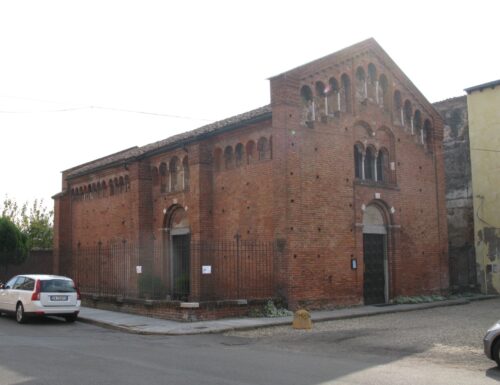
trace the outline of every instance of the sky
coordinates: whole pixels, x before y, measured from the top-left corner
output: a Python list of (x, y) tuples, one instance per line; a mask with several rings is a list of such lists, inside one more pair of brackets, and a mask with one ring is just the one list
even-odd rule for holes
[(434, 102), (465, 94), (464, 88), (500, 79), (500, 60), (498, 18), (500, 2), (479, 0), (471, 1), (333, 1), (259, 1), (186, 0), (180, 1), (120, 0), (50, 1), (0, 0), (0, 198), (7, 196), (21, 202), (43, 199), (46, 207), (53, 208), (52, 196), (61, 191), (61, 171), (106, 155), (134, 146), (140, 146), (266, 105), (270, 100), (268, 78), (324, 56), (371, 37), (375, 38), (429, 101)]

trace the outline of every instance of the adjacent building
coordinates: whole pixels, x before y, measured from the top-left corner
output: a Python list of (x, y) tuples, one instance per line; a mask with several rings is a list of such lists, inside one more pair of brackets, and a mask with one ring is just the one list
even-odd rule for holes
[(145, 146), (133, 148), (63, 171), (62, 191), (55, 196), (55, 236), (56, 270), (73, 275), (91, 292), (130, 296), (144, 294), (146, 286), (142, 280), (147, 277), (161, 299), (192, 302), (281, 298), (290, 308), (385, 303), (400, 295), (440, 293), (448, 289), (448, 252), (443, 153), (443, 122), (439, 114), (375, 40), (369, 39), (320, 59), (270, 78), (270, 105)]
[(450, 289), (455, 292), (476, 291), (477, 287), (476, 263), (474, 242), (473, 203), (468, 116), (467, 111), (467, 97), (464, 95), (432, 104), (442, 116), (444, 123), (444, 137), (443, 142), (446, 184), (446, 199), (448, 230), (449, 249)]
[(468, 110), (472, 180), (474, 215), (475, 249), (478, 269), (477, 274), (483, 292), (491, 294), (500, 292), (500, 197), (498, 192), (500, 188), (500, 175), (497, 169), (500, 163), (500, 154), (499, 150), (500, 144), (500, 80), (491, 82), (466, 89)]

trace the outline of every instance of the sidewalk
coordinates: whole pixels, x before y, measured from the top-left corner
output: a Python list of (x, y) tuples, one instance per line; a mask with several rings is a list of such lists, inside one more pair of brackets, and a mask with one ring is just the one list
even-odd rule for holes
[[(291, 325), (293, 317), (265, 318), (251, 318), (223, 319), (211, 321), (183, 322), (165, 320), (130, 314), (96, 309), (82, 306), (79, 317), (79, 321), (113, 329), (136, 334), (157, 335), (187, 335), (211, 333), (218, 333), (235, 330), (242, 330), (281, 325)], [(472, 301), (496, 298), (498, 296), (482, 296), (418, 304), (412, 304), (377, 306), (363, 306), (327, 311), (312, 311), (311, 316), (313, 323), (334, 320), (354, 318), (384, 314), (413, 311), (438, 307), (461, 305), (466, 305)]]

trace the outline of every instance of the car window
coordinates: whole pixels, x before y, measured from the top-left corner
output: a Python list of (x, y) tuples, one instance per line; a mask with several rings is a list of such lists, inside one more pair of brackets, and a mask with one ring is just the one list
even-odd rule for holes
[(72, 281), (68, 280), (54, 279), (50, 279), (52, 280), (45, 280), (41, 281), (41, 292), (76, 292), (76, 290)]
[[(26, 277), (23, 283), (19, 286), (19, 290), (23, 290), (32, 291), (34, 290), (35, 282), (35, 280), (30, 278), (28, 278)], [(17, 286), (17, 281), (16, 284)]]
[(26, 278), (24, 277), (18, 277), (14, 284), (13, 283), (12, 289), (14, 289), (19, 290), (22, 285), (24, 282)]
[(19, 276), (15, 276), (6, 283), (5, 286), (8, 286), (9, 288), (13, 288), (12, 287), (17, 279), (18, 277)]

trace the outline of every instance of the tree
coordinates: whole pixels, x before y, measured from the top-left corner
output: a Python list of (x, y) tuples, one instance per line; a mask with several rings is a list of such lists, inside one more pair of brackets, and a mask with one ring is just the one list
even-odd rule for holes
[(23, 226), (27, 226), (25, 232), (28, 238), (28, 243), (29, 249), (47, 249), (52, 247), (53, 235), (53, 224), (52, 222), (53, 212), (47, 210), (47, 208), (43, 206), (43, 199), (39, 202), (35, 199), (29, 210), (29, 214), (23, 217)]
[(22, 264), (28, 256), (28, 247), (27, 238), (9, 218), (1, 216), (0, 219), (0, 265), (4, 266), (6, 270), (8, 265), (14, 264), (15, 265)]
[(47, 249), (52, 247), (53, 231), (53, 225), (52, 220), (53, 216), (53, 212), (48, 210), (44, 205), (42, 200), (35, 199), (29, 208), (27, 201), (20, 206), (14, 199), (6, 197), (3, 203), (2, 216), (7, 218), (16, 225), (27, 238), (28, 246), (28, 250), (37, 249)]

